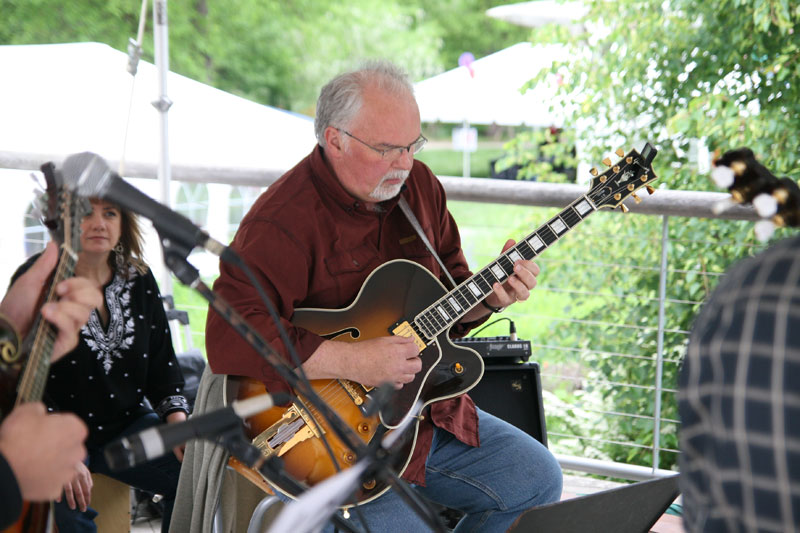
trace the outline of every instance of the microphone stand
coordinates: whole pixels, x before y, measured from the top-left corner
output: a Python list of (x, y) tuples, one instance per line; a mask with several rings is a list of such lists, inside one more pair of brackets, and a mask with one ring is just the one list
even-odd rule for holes
[[(165, 263), (182, 283), (194, 289), (209, 302), (210, 306), (264, 358), (292, 388), (309, 400), (324, 418), (337, 436), (360, 457), (372, 457), (373, 463), (362, 478), (366, 480), (373, 476), (379, 476), (388, 480), (413, 511), (418, 515), (435, 531), (442, 533), (446, 531), (439, 520), (412, 489), (390, 467), (391, 452), (381, 445), (381, 438), (374, 438), (371, 446), (366, 445), (316, 393), (306, 381), (300, 379), (295, 373), (270, 346), (225, 300), (214, 293), (200, 278), (199, 271), (186, 260), (194, 244), (186, 244), (167, 238), (161, 238)], [(267, 473), (280, 476), (282, 480), (292, 483), (301, 492), (305, 489), (263, 457), (260, 450), (247, 441), (241, 433), (235, 438), (222, 439), (226, 449), (248, 466), (256, 469), (267, 477)], [(334, 512), (332, 518), (339, 528), (353, 531), (343, 518)], [(379, 426), (380, 433), (385, 435), (386, 427)]]

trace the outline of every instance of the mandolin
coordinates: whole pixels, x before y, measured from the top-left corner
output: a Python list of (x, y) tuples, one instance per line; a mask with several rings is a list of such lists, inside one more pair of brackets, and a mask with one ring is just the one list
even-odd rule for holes
[[(402, 259), (390, 261), (376, 268), (366, 279), (353, 303), (344, 309), (297, 309), (291, 321), (295, 325), (309, 330), (327, 339), (346, 342), (357, 342), (391, 334), (413, 337), (419, 349), (423, 367), (413, 381), (395, 393), (389, 405), (381, 407), (375, 415), (367, 416), (372, 388), (347, 380), (311, 380), (313, 389), (366, 444), (382, 434), (381, 426), (390, 430), (399, 426), (419, 400), (423, 406), (465, 393), (477, 384), (483, 374), (482, 358), (471, 349), (453, 344), (448, 336), (450, 328), (491, 293), (494, 282), (503, 282), (512, 275), (515, 261), (533, 259), (588, 216), (602, 208), (628, 210), (622, 203), (627, 198), (643, 187), (652, 193), (651, 183), (657, 178), (650, 165), (658, 151), (647, 143), (641, 153), (632, 150), (626, 155), (621, 149), (616, 152), (622, 159), (614, 165), (609, 158), (603, 161), (609, 167), (603, 174), (593, 169), (590, 190), (478, 272), (448, 292), (435, 276), (417, 263)], [(311, 405), (300, 395), (292, 405), (275, 408), (247, 419), (247, 434), (266, 457), (280, 457), (288, 474), (305, 486), (311, 486), (354, 464), (358, 459), (355, 453), (339, 440)], [(265, 392), (264, 383), (250, 378), (226, 376), (226, 399), (245, 399)], [(419, 419), (400, 438), (395, 466), (401, 475), (409, 463), (416, 439)], [(366, 480), (347, 505), (365, 503), (376, 498), (390, 487), (382, 480)], [(298, 496), (288, 484), (265, 477), (272, 486), (291, 497)], [(326, 450), (322, 439), (330, 444), (336, 464)]]
[[(39, 308), (46, 303), (57, 300), (55, 288), (60, 282), (73, 276), (80, 249), (80, 228), (83, 217), (91, 212), (91, 207), (87, 199), (77, 196), (61, 174), (50, 162), (42, 166), (47, 186), (40, 208), (44, 214), (44, 222), (50, 231), (51, 238), (60, 244), (59, 258), (52, 277), (43, 293)], [(0, 418), (4, 418), (15, 406), (23, 403), (41, 401), (46, 383), (57, 332), (51, 324), (39, 315), (34, 323), (20, 350), (14, 353), (4, 351), (0, 357)], [(53, 525), (51, 503), (24, 502), (21, 518), (14, 525), (4, 530), (4, 533), (34, 533), (51, 531)]]

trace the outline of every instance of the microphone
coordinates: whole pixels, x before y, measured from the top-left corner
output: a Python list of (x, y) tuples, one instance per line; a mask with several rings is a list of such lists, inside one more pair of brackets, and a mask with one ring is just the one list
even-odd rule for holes
[(194, 438), (205, 438), (211, 440), (237, 430), (241, 432), (243, 419), (271, 408), (276, 404), (282, 404), (289, 401), (289, 394), (279, 393), (274, 395), (263, 394), (244, 400), (233, 401), (231, 405), (202, 415), (196, 416), (179, 423), (158, 425), (111, 442), (104, 449), (105, 458), (111, 470), (116, 471), (132, 467), (162, 456), (174, 448)]
[(62, 174), (66, 182), (71, 184), (81, 196), (102, 198), (149, 219), (157, 230), (165, 245), (169, 244), (170, 240), (191, 248), (199, 246), (229, 262), (236, 262), (238, 257), (223, 244), (211, 237), (187, 218), (148, 196), (126, 182), (116, 173), (111, 170), (105, 160), (96, 154), (88, 151), (68, 156), (62, 164)]

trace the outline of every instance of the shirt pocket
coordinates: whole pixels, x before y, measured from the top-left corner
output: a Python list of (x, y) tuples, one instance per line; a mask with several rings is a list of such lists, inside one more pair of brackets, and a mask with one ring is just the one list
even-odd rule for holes
[[(403, 238), (400, 242), (403, 258), (411, 260), (420, 264), (436, 275), (441, 271), (436, 260), (419, 235), (416, 232), (411, 236)], [(424, 228), (424, 231), (429, 241), (435, 247), (435, 243), (430, 226)]]

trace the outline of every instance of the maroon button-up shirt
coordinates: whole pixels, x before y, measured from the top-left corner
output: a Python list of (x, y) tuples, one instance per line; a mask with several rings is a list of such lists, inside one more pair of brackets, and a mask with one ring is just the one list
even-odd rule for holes
[[(377, 267), (390, 260), (404, 258), (423, 265), (447, 285), (446, 276), (397, 205), (397, 198), (382, 203), (382, 213), (367, 209), (343, 189), (325, 158), (323, 149), (317, 145), (314, 151), (262, 194), (242, 221), (231, 246), (250, 266), (280, 315), (281, 321), (302, 362), (314, 352), (325, 339), (307, 330), (293, 326), (290, 320), (296, 308), (340, 309), (352, 303), (368, 275)], [(402, 195), (406, 198), (430, 241), (456, 281), (460, 282), (471, 276), (462, 251), (457, 227), (446, 206), (445, 193), (439, 181), (423, 163), (415, 161)], [(286, 390), (287, 385), (269, 365), (216, 313), (211, 311), (206, 326), (206, 344), (209, 363), (215, 373), (247, 376), (263, 381), (269, 391)], [(461, 441), (472, 446), (479, 446), (477, 414), (472, 400), (466, 395), (432, 403), (429, 417), (421, 422), (414, 452), (403, 477), (413, 483), (424, 485), (426, 459), (431, 446), (434, 424), (452, 433)], [(240, 270), (221, 262), (220, 275), (214, 285), (215, 291), (227, 301), (288, 361), (287, 351), (274, 324), (253, 287)], [(455, 325), (450, 332), (457, 337), (466, 333), (469, 327)]]

